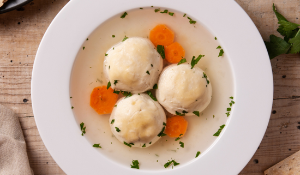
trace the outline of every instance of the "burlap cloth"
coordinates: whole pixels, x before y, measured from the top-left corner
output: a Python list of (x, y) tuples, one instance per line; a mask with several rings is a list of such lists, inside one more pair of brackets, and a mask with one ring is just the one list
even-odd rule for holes
[(14, 115), (13, 111), (7, 108), (0, 104), (0, 175), (33, 175), (33, 172), (30, 167), (29, 162), (27, 155), (26, 149), (26, 145), (21, 127), (18, 118)]

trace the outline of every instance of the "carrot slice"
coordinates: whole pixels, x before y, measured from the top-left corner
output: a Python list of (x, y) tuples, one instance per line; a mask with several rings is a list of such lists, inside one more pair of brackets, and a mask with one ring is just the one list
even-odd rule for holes
[(107, 87), (105, 86), (101, 86), (94, 88), (90, 96), (90, 106), (99, 114), (110, 114), (112, 111), (118, 98), (118, 95), (114, 93), (112, 88), (107, 89)]
[(167, 61), (171, 63), (178, 63), (185, 55), (185, 51), (181, 45), (177, 42), (175, 42), (170, 45), (166, 47), (165, 48), (165, 56)]
[(185, 117), (179, 116), (173, 116), (175, 117), (167, 118), (167, 120), (165, 132), (169, 137), (180, 137), (184, 136), (185, 132), (186, 132), (188, 123), (184, 118)]
[(150, 31), (150, 35), (149, 37), (151, 41), (155, 46), (160, 45), (166, 46), (172, 44), (174, 40), (174, 32), (172, 31), (166, 26), (162, 24), (159, 24)]

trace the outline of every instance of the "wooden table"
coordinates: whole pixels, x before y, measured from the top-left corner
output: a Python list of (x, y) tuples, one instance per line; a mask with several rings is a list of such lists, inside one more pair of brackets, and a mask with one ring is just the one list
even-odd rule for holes
[[(58, 0), (46, 1), (36, 0), (22, 8), (5, 14), (0, 14), (0, 103), (7, 107), (13, 109), (19, 118), (25, 136), (30, 164), (35, 174), (65, 174), (55, 162), (46, 149), (39, 135), (35, 122), (32, 110), (30, 92), (31, 73), (36, 52), (39, 44), (47, 28), (57, 13), (61, 10), (63, 6), (69, 2), (68, 0)], [(299, 150), (300, 150), (300, 54), (292, 55), (283, 55), (276, 58), (271, 61), (272, 64), (274, 84), (274, 94), (272, 114), (266, 133), (260, 145), (255, 154), (240, 174), (247, 175), (262, 175), (264, 170)], [(272, 10), (272, 3), (274, 2), (278, 8), (279, 12), (283, 14), (289, 21), (300, 24), (300, 0), (236, 0), (248, 14), (254, 22), (261, 34), (264, 40), (268, 40), (270, 34), (278, 34), (276, 31), (278, 25), (277, 20)]]

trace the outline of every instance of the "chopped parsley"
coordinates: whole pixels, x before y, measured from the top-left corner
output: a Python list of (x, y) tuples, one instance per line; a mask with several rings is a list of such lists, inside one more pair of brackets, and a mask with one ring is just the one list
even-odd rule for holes
[(120, 91), (123, 96), (125, 96), (125, 98), (133, 96), (132, 95), (132, 93), (130, 92), (124, 91)]
[(212, 136), (219, 136), (221, 132), (225, 126), (225, 124), (224, 124), (222, 125), (221, 125), (217, 132)]
[(152, 142), (149, 142), (150, 145)]
[(144, 8), (139, 8), (142, 9)]
[(177, 141), (181, 138), (179, 137), (178, 137), (174, 140)]
[(227, 111), (231, 111), (231, 108), (227, 108)]
[(186, 12), (183, 16), (184, 18), (186, 16)]
[(112, 35), (112, 38), (115, 38), (115, 35)]
[(233, 99), (232, 95), (231, 97), (228, 98)]
[(185, 113), (189, 113), (187, 111), (183, 110), (182, 113), (187, 114)]
[[(166, 136), (165, 132), (164, 134), (165, 127), (166, 126), (164, 126), (161, 131), (157, 136), (160, 137)], [(150, 141), (149, 145), (151, 143)]]
[(219, 53), (218, 57), (223, 56), (224, 52), (224, 50), (222, 48)]
[(105, 52), (105, 56), (108, 56), (107, 52), (106, 54)]
[(230, 116), (230, 113), (228, 112), (224, 114), (228, 115), (227, 116), (227, 117)]
[(199, 111), (195, 111), (192, 113), (199, 117), (200, 116), (200, 112)]
[(184, 148), (184, 143), (180, 141), (180, 143), (179, 141), (180, 147)]
[(160, 11), (160, 8), (154, 10), (155, 12), (155, 13)]
[(166, 124), (167, 123), (163, 122), (163, 125), (166, 126)]
[(116, 107), (117, 107), (117, 105), (113, 106)]
[(221, 49), (221, 46), (219, 46), (215, 49)]
[(74, 109), (73, 105), (71, 108), (72, 109)]
[(201, 153), (199, 150), (196, 154), (195, 158), (197, 158)]
[(146, 73), (150, 75), (150, 73), (147, 69)]
[(177, 65), (179, 65), (186, 62), (188, 61), (184, 58), (182, 58), (178, 63)]
[(182, 116), (186, 116), (185, 115), (184, 113), (181, 113), (177, 111), (175, 111), (176, 115)]
[(124, 144), (130, 147), (131, 147), (131, 144), (128, 143), (124, 141)]
[(87, 38), (86, 40), (88, 41), (90, 39)]
[(85, 48), (86, 47), (83, 47), (83, 51)]
[(111, 122), (112, 125), (115, 121), (115, 119), (112, 119)]
[(123, 42), (129, 38), (125, 35), (125, 36), (122, 41)]
[(215, 37), (215, 40), (217, 40), (217, 37)]
[(209, 84), (209, 80), (206, 78), (208, 78), (206, 74), (205, 73), (204, 71), (203, 73), (203, 77), (201, 78), (205, 78), (207, 83), (208, 84)]
[(125, 12), (121, 15), (120, 19), (121, 17), (122, 19), (126, 17), (128, 15), (127, 12)]
[(172, 16), (175, 14), (173, 12), (169, 12), (169, 15)]
[(156, 83), (153, 87), (153, 89), (158, 89), (158, 85)]
[(115, 127), (116, 131), (118, 132), (122, 131), (117, 127)]
[(110, 80), (107, 85), (107, 89), (110, 89), (108, 88), (112, 86), (111, 85)]
[(183, 134), (178, 135), (181, 136), (183, 136)]
[(215, 118), (215, 115), (213, 115), (213, 118)]
[(155, 101), (157, 101), (156, 97), (154, 97), (151, 91), (147, 91), (146, 93)]
[(119, 91), (117, 91), (114, 89), (113, 93), (118, 94), (121, 92)]
[(165, 50), (163, 45), (157, 45), (157, 50), (160, 55), (161, 55), (162, 59), (165, 59)]
[(191, 63), (191, 69), (193, 69), (195, 65), (199, 62), (201, 58), (205, 56), (206, 55), (199, 55), (195, 60), (195, 56), (193, 56)]
[(193, 20), (189, 17), (187, 17), (189, 20), (190, 25), (191, 24), (195, 24), (197, 22)]
[(85, 129), (86, 131), (86, 125), (85, 127), (83, 121), (81, 124), (80, 122), (80, 127), (82, 132), (82, 136), (87, 133), (86, 132)]
[(99, 148), (103, 148), (99, 145), (101, 144), (94, 144), (93, 147)]
[(131, 168), (139, 169), (139, 164), (138, 160), (133, 160), (132, 163)]
[(70, 98), (72, 98), (71, 96)]
[(151, 64), (151, 67), (153, 67), (153, 64)]
[(165, 11), (159, 12), (162, 13), (168, 13), (168, 10), (163, 10)]
[(114, 85), (116, 85), (117, 84), (119, 80), (114, 80)]
[(173, 162), (174, 167), (175, 166), (176, 166), (180, 164), (181, 163), (178, 163), (174, 160), (170, 160), (172, 161), (169, 161), (166, 163), (164, 165), (165, 168), (169, 167)]
[(142, 147), (146, 147), (146, 143), (145, 145), (144, 143)]

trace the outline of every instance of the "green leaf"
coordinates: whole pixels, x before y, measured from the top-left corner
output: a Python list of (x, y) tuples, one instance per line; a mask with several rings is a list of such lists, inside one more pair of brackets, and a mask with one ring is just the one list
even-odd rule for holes
[(150, 75), (150, 73), (147, 69), (146, 73)]
[(177, 65), (179, 65), (188, 61), (184, 58), (180, 60)]
[(158, 9), (153, 10), (155, 11), (155, 13), (161, 10), (160, 9), (159, 7)]
[(180, 143), (179, 141), (180, 147), (184, 148), (184, 143), (180, 141)]
[(221, 125), (219, 130), (218, 128), (218, 131), (212, 136), (219, 136), (221, 132), (225, 126), (225, 125), (226, 124), (222, 125)]
[(125, 35), (125, 36), (122, 41), (123, 42), (129, 38)]
[(131, 147), (131, 144), (128, 143), (124, 141), (123, 143), (127, 146)]
[(199, 150), (196, 154), (195, 158), (197, 158), (201, 153)]
[(101, 144), (94, 144), (93, 147), (99, 148), (103, 148), (99, 145)]
[(223, 56), (224, 52), (224, 50), (222, 48), (219, 53), (218, 57)]
[(180, 164), (181, 163), (178, 163), (174, 160), (170, 160), (172, 161), (169, 161), (166, 163), (164, 165), (165, 168), (169, 167), (173, 162), (174, 167), (175, 166), (176, 166)]
[(291, 46), (291, 45), (281, 38), (274, 35), (270, 35), (270, 42), (266, 42), (265, 40), (265, 43), (270, 59), (272, 59), (279, 55), (287, 53)]
[(172, 16), (175, 14), (173, 12), (169, 12), (169, 15)]
[(139, 169), (139, 164), (138, 160), (133, 160), (132, 163), (131, 168), (134, 168)]
[[(166, 136), (165, 132), (164, 134), (165, 127), (166, 126), (164, 126), (161, 131), (157, 136), (160, 137)], [(151, 143), (152, 142), (148, 143), (151, 144)]]
[(176, 115), (182, 116), (186, 116), (184, 115), (186, 114), (182, 113), (175, 111)]
[(178, 137), (174, 140), (177, 141), (181, 138), (179, 137)]
[(116, 131), (118, 132), (122, 131), (117, 127), (115, 127)]
[(288, 21), (285, 17), (278, 12), (277, 11), (273, 2), (273, 10), (276, 15), (276, 16), (278, 20), (278, 21), (285, 20), (283, 21)]
[(195, 56), (193, 56), (191, 63), (191, 69), (193, 69), (195, 65), (199, 62), (201, 58), (205, 56), (206, 55), (199, 55), (195, 60)]
[(294, 30), (298, 28), (298, 26), (300, 26), (299, 24), (297, 24), (290, 22), (282, 20), (277, 23), (280, 24), (279, 28), (276, 30), (283, 36), (292, 36), (294, 32)]
[(199, 111), (194, 111), (193, 113), (197, 116), (199, 117), (200, 115)]
[(107, 85), (107, 89), (109, 89), (110, 86), (111, 88), (111, 82), (109, 81)]
[(168, 13), (168, 10), (164, 10), (163, 12), (159, 12), (162, 13)]
[(154, 101), (158, 101), (157, 100), (153, 95), (151, 92), (152, 91), (148, 91), (146, 92)]
[(120, 18), (125, 18), (126, 16), (127, 14), (128, 16), (127, 12), (124, 12), (121, 16)]
[(117, 84), (119, 80), (114, 80), (114, 85), (116, 85)]
[(142, 147), (146, 147), (146, 143), (145, 145), (144, 143)]
[(293, 54), (298, 53), (300, 52), (300, 30), (299, 30), (294, 38), (291, 39), (290, 38), (289, 43), (293, 44), (292, 45), (291, 49), (289, 53)]
[(115, 119), (112, 119), (111, 122), (112, 125), (115, 121)]
[(121, 91), (121, 93), (124, 97), (125, 95), (125, 98), (133, 96), (132, 95), (132, 93), (130, 92), (125, 91)]
[(288, 42), (290, 40), (288, 39), (294, 38), (299, 30), (299, 28), (296, 29), (292, 31), (287, 33), (287, 34), (284, 38), (284, 40)]
[(156, 83), (153, 87), (153, 89), (158, 89), (158, 85)]
[(162, 59), (165, 59), (165, 53), (164, 46), (162, 45), (157, 45), (157, 50), (160, 55), (161, 55)]

